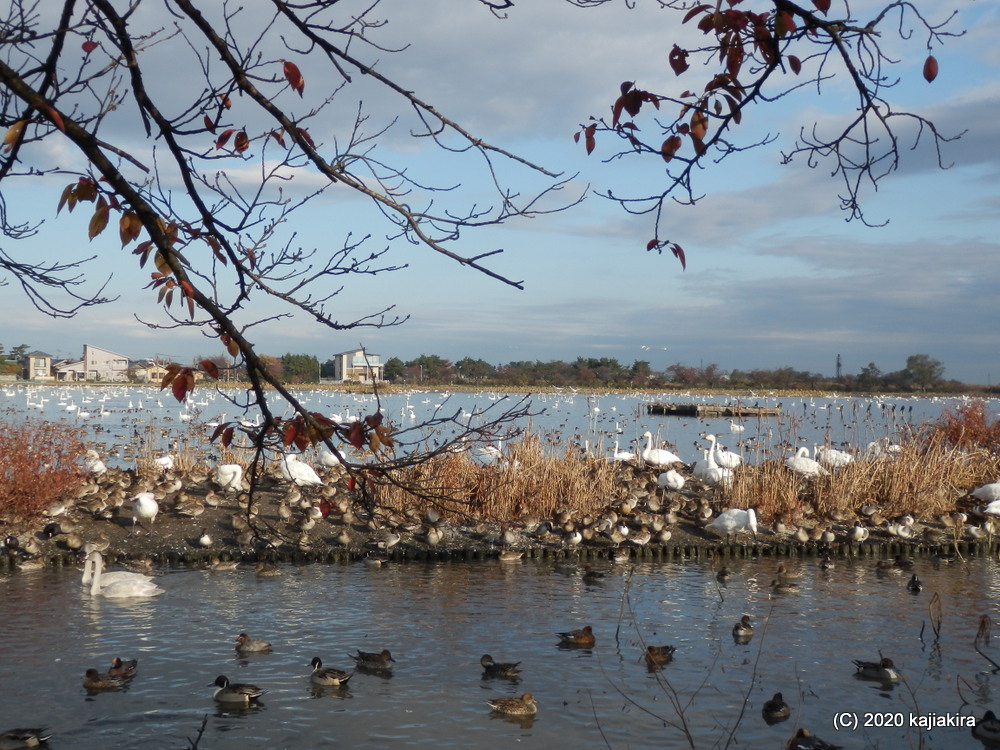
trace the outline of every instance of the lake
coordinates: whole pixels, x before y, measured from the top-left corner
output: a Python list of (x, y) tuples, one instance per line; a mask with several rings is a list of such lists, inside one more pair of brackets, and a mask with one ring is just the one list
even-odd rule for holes
[[(839, 558), (832, 570), (822, 571), (814, 561), (785, 560), (800, 585), (796, 591), (773, 595), (768, 588), (777, 562), (772, 558), (732, 560), (733, 578), (720, 586), (711, 567), (698, 561), (603, 567), (597, 583), (586, 583), (578, 568), (541, 561), (382, 565), (347, 564), (288, 566), (274, 579), (258, 579), (250, 568), (221, 574), (183, 568), (158, 571), (158, 582), (167, 592), (152, 600), (103, 600), (83, 591), (77, 570), (51, 569), (1, 574), (0, 683), (5, 686), (0, 728), (43, 725), (53, 732), (51, 748), (185, 748), (207, 716), (201, 750), (339, 747), (651, 748), (686, 747), (682, 723), (698, 747), (781, 748), (799, 725), (846, 748), (978, 748), (967, 728), (910, 728), (910, 717), (969, 716), (1000, 708), (997, 677), (973, 645), (981, 614), (995, 619), (1000, 598), (1000, 564), (983, 558), (936, 568), (928, 558), (915, 561), (924, 589), (916, 596), (905, 588), (909, 573), (877, 575), (871, 557)], [(344, 690), (314, 691), (309, 683), (310, 660), (319, 655), (326, 667), (353, 668), (346, 654), (386, 648), (397, 659), (391, 678), (357, 672)], [(139, 659), (138, 675), (125, 690), (88, 695), (81, 685), (86, 668), (106, 670), (115, 656)], [(266, 689), (261, 708), (239, 711), (214, 706), (210, 684), (219, 674)], [(856, 679), (852, 660), (875, 660), (891, 656), (904, 681), (894, 686)], [(486, 700), (533, 693), (538, 716), (522, 721), (494, 715)], [(482, 678), (478, 659), (487, 652), (498, 661), (521, 661), (521, 681)], [(598, 642), (592, 649), (560, 649), (556, 633), (592, 624)], [(778, 691), (791, 706), (791, 720), (770, 726), (761, 719), (762, 703)], [(273, 643), (272, 653), (237, 659), (233, 643), (241, 631)], [(675, 658), (660, 671), (649, 672), (641, 656), (647, 644), (676, 646)], [(875, 723), (907, 725), (836, 731), (834, 717), (869, 714)], [(748, 644), (735, 644), (731, 627), (744, 613), (752, 616), (756, 631)], [(933, 634), (928, 606), (936, 593), (942, 608), (940, 638)], [(983, 653), (1000, 663), (1000, 648), (993, 642)]]

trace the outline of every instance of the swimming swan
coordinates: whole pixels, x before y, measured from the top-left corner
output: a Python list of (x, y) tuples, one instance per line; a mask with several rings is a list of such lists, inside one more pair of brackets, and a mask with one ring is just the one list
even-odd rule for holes
[(90, 592), (93, 597), (99, 595), (109, 598), (149, 597), (162, 594), (164, 590), (155, 584), (148, 575), (119, 571), (110, 572), (102, 575), (104, 562), (103, 557), (99, 552), (94, 551), (89, 554), (86, 561), (83, 576), (83, 584), (90, 582)]

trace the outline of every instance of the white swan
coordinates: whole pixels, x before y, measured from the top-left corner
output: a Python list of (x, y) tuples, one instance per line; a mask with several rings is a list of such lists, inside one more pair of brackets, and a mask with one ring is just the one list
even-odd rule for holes
[(829, 471), (818, 462), (809, 457), (809, 447), (803, 446), (797, 450), (796, 455), (785, 460), (785, 465), (794, 473), (806, 478), (828, 475)]
[(731, 535), (743, 531), (749, 531), (756, 537), (757, 527), (755, 510), (751, 508), (746, 510), (738, 509), (730, 509), (722, 513), (710, 523), (706, 527), (726, 536), (727, 540)]
[(300, 487), (311, 486), (322, 486), (324, 483), (312, 467), (298, 460), (297, 454), (287, 454), (281, 458), (281, 472), (283, 477)]
[[(971, 497), (973, 497), (983, 502), (992, 504), (995, 501), (1000, 500), (1000, 481), (985, 484), (978, 487), (969, 493)], [(994, 513), (996, 511), (991, 511), (987, 510), (986, 512)]]
[(223, 492), (236, 491), (241, 489), (243, 473), (242, 465), (236, 464), (221, 464), (216, 467), (214, 474), (214, 480)]
[(704, 483), (712, 487), (719, 486), (728, 487), (732, 485), (734, 477), (732, 469), (723, 466), (719, 466), (715, 458), (713, 450), (707, 450), (706, 455), (707, 465), (703, 472), (701, 478)]
[(848, 452), (824, 446), (817, 446), (814, 451), (817, 460), (824, 466), (829, 469), (833, 469), (842, 468), (853, 461), (853, 455)]
[(646, 431), (643, 435), (646, 439), (646, 447), (641, 452), (641, 457), (644, 463), (657, 467), (666, 467), (676, 463), (683, 463), (681, 459), (675, 454), (668, 450), (660, 448), (654, 448), (652, 444), (652, 432)]
[(672, 491), (679, 491), (684, 488), (685, 478), (673, 468), (658, 475), (657, 481), (657, 485), (662, 488)]
[(132, 497), (133, 528), (141, 521), (149, 520), (150, 532), (152, 531), (152, 526), (159, 509), (158, 503), (153, 492), (141, 492)]
[(730, 427), (729, 428), (731, 433), (741, 433), (745, 431), (745, 426), (741, 424), (736, 423), (734, 420), (730, 419), (729, 422)]
[(95, 596), (103, 596), (107, 598), (127, 598), (156, 596), (163, 593), (163, 589), (153, 583), (150, 576), (143, 574), (119, 571), (103, 574), (104, 558), (98, 551), (93, 551), (87, 556), (82, 583), (90, 582), (90, 595)]
[(625, 450), (619, 450), (619, 442), (616, 438), (610, 460), (615, 461), (632, 461), (636, 458), (635, 453)]
[(713, 434), (706, 434), (705, 437), (711, 444), (710, 453), (713, 457), (716, 464), (720, 467), (732, 470), (740, 466), (743, 459), (741, 455), (722, 449), (717, 445), (717, 437)]

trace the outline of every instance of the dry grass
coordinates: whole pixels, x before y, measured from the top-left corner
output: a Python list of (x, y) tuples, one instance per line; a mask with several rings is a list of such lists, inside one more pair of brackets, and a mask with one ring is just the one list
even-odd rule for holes
[(38, 516), (54, 502), (64, 499), (78, 489), (83, 479), (83, 471), (78, 462), (85, 451), (81, 428), (68, 426), (61, 423), (28, 420), (12, 423), (0, 421), (0, 513), (17, 524)]
[(521, 442), (508, 445), (504, 458), (494, 465), (481, 466), (473, 461), (466, 452), (443, 454), (419, 466), (395, 473), (386, 481), (380, 481), (371, 488), (374, 501), (383, 508), (404, 511), (418, 503), (433, 504), (455, 518), (473, 518), (498, 522), (513, 521), (528, 516), (549, 517), (559, 510), (567, 508), (580, 513), (591, 513), (608, 505), (618, 487), (616, 466), (602, 459), (586, 458), (568, 447), (562, 456), (553, 455), (544, 449), (538, 437), (530, 434)]

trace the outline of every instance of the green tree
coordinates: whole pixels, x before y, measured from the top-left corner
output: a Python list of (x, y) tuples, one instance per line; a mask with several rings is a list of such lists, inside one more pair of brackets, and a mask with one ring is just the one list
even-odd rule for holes
[(318, 358), (312, 355), (287, 353), (281, 357), (284, 381), (291, 383), (318, 383), (320, 372)]
[(489, 363), (481, 359), (473, 359), (469, 357), (465, 357), (457, 362), (455, 365), (456, 370), (464, 380), (484, 381), (494, 377), (496, 373), (496, 368)]
[(906, 380), (922, 390), (926, 390), (939, 385), (943, 379), (945, 368), (942, 362), (933, 358), (926, 354), (915, 354), (908, 357), (906, 361), (906, 366), (903, 372)]
[(383, 372), (383, 377), (388, 381), (392, 382), (403, 379), (405, 372), (405, 365), (401, 359), (397, 357), (391, 357), (384, 363)]
[(29, 345), (25, 344), (21, 344), (12, 348), (9, 354), (9, 358), (14, 360), (19, 361), (27, 354), (30, 349)]
[(869, 364), (862, 368), (858, 376), (857, 382), (859, 387), (865, 390), (873, 390), (883, 383), (883, 373), (874, 362), (870, 362)]

